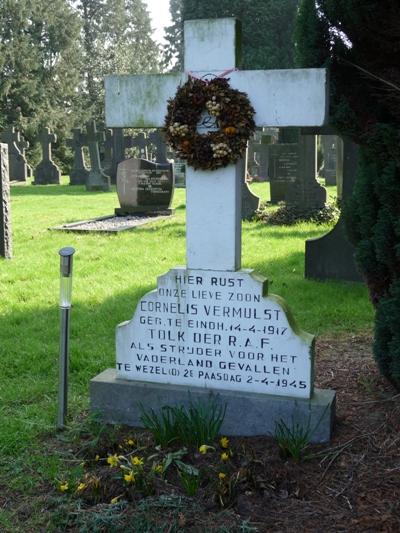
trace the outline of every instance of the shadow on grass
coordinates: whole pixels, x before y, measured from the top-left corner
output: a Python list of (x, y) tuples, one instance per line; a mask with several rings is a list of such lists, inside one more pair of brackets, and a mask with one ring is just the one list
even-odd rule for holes
[[(96, 196), (108, 194), (102, 191), (86, 191), (85, 186), (72, 185), (74, 186), (66, 185), (28, 185), (24, 186), (11, 186), (11, 196), (20, 197), (32, 195), (41, 196), (62, 196), (66, 195), (71, 196)], [(115, 194), (116, 190), (115, 186), (112, 186), (110, 192)]]

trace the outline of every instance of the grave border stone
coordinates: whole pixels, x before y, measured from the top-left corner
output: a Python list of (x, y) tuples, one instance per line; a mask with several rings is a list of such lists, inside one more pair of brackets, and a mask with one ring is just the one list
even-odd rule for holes
[[(358, 270), (354, 256), (355, 251), (354, 247), (347, 238), (344, 217), (342, 211), (339, 218), (333, 229), (323, 236), (306, 240), (305, 245), (305, 279), (327, 280), (332, 279), (354, 282), (363, 282), (362, 276)], [(337, 136), (343, 141), (343, 169), (338, 174), (337, 187), (341, 192), (343, 204), (351, 196), (356, 176), (358, 164), (358, 147), (349, 138)], [(322, 134), (330, 132), (326, 134), (338, 134), (330, 125), (320, 128), (305, 129), (316, 134)], [(336, 244), (340, 242), (340, 251)]]
[(12, 251), (12, 241), (11, 218), (11, 206), (10, 189), (9, 172), (8, 145), (5, 143), (0, 143), (0, 256), (6, 259), (11, 259), (13, 254)]

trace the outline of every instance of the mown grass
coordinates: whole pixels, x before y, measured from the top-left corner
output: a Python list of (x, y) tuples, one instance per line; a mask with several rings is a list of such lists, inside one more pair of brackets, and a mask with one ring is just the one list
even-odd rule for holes
[[(174, 200), (175, 216), (121, 234), (79, 234), (49, 231), (49, 226), (111, 214), (118, 203), (115, 191), (107, 193), (87, 193), (83, 187), (69, 187), (64, 179), (62, 186), (17, 186), (12, 188), (12, 214), (14, 257), (12, 261), (0, 260), (0, 458), (3, 468), (0, 478), (12, 488), (26, 491), (33, 490), (39, 480), (53, 480), (59, 466), (57, 458), (43, 450), (44, 437), (54, 434), (57, 395), (59, 314), (58, 306), (59, 266), (58, 249), (67, 245), (75, 247), (72, 320), (71, 327), (70, 416), (75, 417), (88, 407), (89, 379), (115, 363), (114, 334), (116, 324), (132, 317), (137, 299), (156, 286), (156, 278), (173, 266), (185, 264), (185, 190), (176, 190)], [(292, 227), (267, 227), (261, 223), (245, 222), (243, 226), (242, 267), (254, 269), (269, 278), (271, 291), (285, 297), (301, 328), (316, 334), (338, 335), (363, 332), (371, 328), (373, 315), (365, 287), (360, 284), (304, 280), (304, 243), (306, 239), (323, 235), (330, 227), (303, 223)], [(261, 183), (252, 185), (252, 189), (265, 200), (268, 196), (268, 185)]]

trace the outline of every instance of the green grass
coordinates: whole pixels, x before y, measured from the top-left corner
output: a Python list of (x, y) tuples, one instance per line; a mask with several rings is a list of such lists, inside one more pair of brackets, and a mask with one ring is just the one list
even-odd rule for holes
[[(88, 407), (89, 379), (114, 364), (115, 356), (114, 342), (115, 326), (133, 315), (136, 303), (143, 294), (155, 287), (157, 277), (173, 266), (185, 264), (185, 190), (176, 190), (174, 199), (175, 217), (141, 227), (134, 231), (113, 235), (64, 233), (49, 231), (48, 228), (62, 223), (111, 214), (118, 203), (115, 191), (107, 193), (86, 193), (83, 187), (69, 187), (64, 178), (62, 186), (17, 186), (12, 188), (12, 212), (14, 260), (0, 260), (0, 460), (3, 464), (3, 477), (11, 487), (32, 491), (37, 479), (50, 480), (57, 474), (58, 462), (43, 446), (54, 433), (57, 397), (59, 315), (58, 304), (59, 274), (59, 249), (67, 245), (75, 247), (71, 336), (70, 395), (70, 414), (75, 417)], [(268, 227), (260, 223), (244, 222), (242, 267), (255, 269), (270, 279), (270, 291), (285, 297), (301, 328), (319, 335), (337, 335), (362, 332), (371, 329), (373, 315), (366, 288), (362, 285), (336, 282), (319, 282), (304, 280), (304, 241), (325, 234), (329, 227), (302, 224), (291, 227)], [(252, 189), (266, 200), (269, 194), (267, 183), (252, 184)], [(32, 480), (26, 472), (35, 473)]]

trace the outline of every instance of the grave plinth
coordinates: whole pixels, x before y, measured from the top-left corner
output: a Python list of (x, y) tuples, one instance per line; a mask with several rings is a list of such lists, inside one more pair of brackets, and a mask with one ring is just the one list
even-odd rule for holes
[[(223, 431), (229, 434), (242, 435), (271, 434), (279, 421), (316, 428), (310, 439), (316, 442), (329, 441), (334, 418), (335, 396), (334, 391), (313, 391), (314, 337), (300, 330), (280, 296), (269, 295), (267, 280), (251, 271), (241, 269), (241, 196), (243, 173), (243, 160), (235, 164), (212, 171), (201, 171), (188, 167), (186, 175), (187, 219), (186, 266), (174, 268), (158, 278), (157, 289), (140, 298), (132, 319), (119, 325), (116, 334), (116, 370), (102, 373), (91, 381), (91, 409), (99, 412), (105, 421), (141, 425), (139, 403), (146, 409), (159, 409), (164, 405), (187, 405), (190, 400), (214, 394), (228, 406)], [(290, 71), (243, 71), (230, 74), (231, 86), (247, 93), (256, 112), (255, 119), (258, 126), (299, 126), (324, 124), (326, 112), (326, 71), (317, 69)], [(109, 127), (159, 127), (163, 125), (167, 99), (173, 96), (179, 83), (187, 78), (188, 73), (159, 76), (112, 77), (106, 80), (106, 119)], [(232, 19), (185, 21), (185, 68), (199, 78), (208, 73), (218, 76), (235, 65), (237, 60), (236, 21)]]
[(11, 224), (10, 203), (11, 205), (10, 196), (9, 169), (8, 150), (7, 144), (0, 143), (0, 256), (8, 259), (12, 259), (12, 239)]

